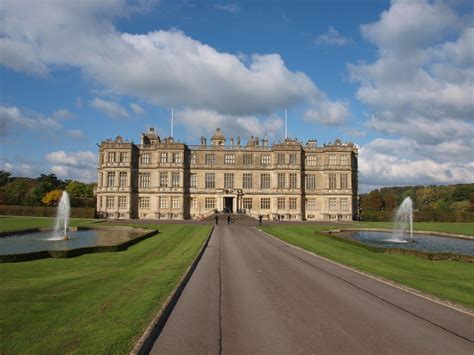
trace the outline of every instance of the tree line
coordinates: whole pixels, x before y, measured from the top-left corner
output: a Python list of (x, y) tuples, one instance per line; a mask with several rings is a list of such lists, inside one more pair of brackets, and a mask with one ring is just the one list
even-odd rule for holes
[(369, 193), (360, 195), (360, 208), (364, 211), (393, 211), (399, 206), (406, 197), (410, 197), (413, 201), (414, 209), (420, 211), (443, 213), (461, 211), (470, 212), (474, 212), (474, 183), (472, 184), (463, 184), (436, 186), (416, 186), (394, 187), (387, 187), (370, 191)]
[(93, 191), (96, 185), (95, 183), (88, 184), (73, 180), (62, 180), (57, 178), (55, 174), (41, 174), (38, 178), (12, 177), (11, 173), (0, 169), (0, 205), (46, 206), (56, 206), (58, 203), (63, 191), (67, 191), (71, 197), (71, 206), (84, 207), (94, 207), (95, 203)]

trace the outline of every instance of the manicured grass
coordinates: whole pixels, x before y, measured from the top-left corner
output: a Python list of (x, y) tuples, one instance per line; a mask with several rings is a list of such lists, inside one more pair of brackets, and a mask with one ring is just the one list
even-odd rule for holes
[(326, 237), (314, 231), (328, 229), (328, 226), (313, 226), (280, 225), (262, 227), (263, 230), (287, 242), (339, 262), (369, 273), (380, 276), (447, 300), (461, 304), (474, 309), (474, 264), (470, 263), (446, 260), (440, 261), (432, 261), (412, 256), (377, 253), (369, 251), (363, 248)]
[(187, 268), (196, 257), (210, 230), (210, 226), (182, 225), (147, 225), (159, 229), (160, 233), (133, 246), (125, 252), (89, 254), (69, 259), (47, 259), (25, 262), (0, 264), (0, 353), (81, 353), (85, 354), (108, 353), (128, 353), (173, 289)]
[[(37, 217), (15, 216), (0, 216), (0, 232), (23, 229), (34, 228), (53, 228), (55, 219), (51, 217)], [(85, 225), (93, 223), (96, 223), (100, 220), (90, 219), (85, 219), (73, 218), (69, 221), (71, 226)]]

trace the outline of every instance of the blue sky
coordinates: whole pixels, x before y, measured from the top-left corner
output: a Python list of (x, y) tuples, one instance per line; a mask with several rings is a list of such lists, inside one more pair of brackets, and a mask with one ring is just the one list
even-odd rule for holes
[(97, 142), (120, 135), (134, 141), (152, 125), (162, 137), (170, 134), (170, 108), (175, 108), (175, 138), (191, 144), (198, 142), (201, 135), (209, 136), (219, 126), (228, 137), (241, 136), (244, 141), (251, 135), (269, 135), (271, 142), (282, 140), (284, 109), (289, 109), (289, 135), (304, 141), (315, 137), (321, 144), (339, 138), (359, 144), (360, 183), (362, 192), (380, 186), (419, 184), (444, 184), (474, 181), (474, 129), (474, 49), (473, 4), (467, 1), (251, 1), (244, 2), (198, 1), (60, 1), (6, 0), (0, 9), (0, 168), (19, 176), (37, 176), (41, 173), (56, 173), (59, 177), (95, 181), (97, 160)]

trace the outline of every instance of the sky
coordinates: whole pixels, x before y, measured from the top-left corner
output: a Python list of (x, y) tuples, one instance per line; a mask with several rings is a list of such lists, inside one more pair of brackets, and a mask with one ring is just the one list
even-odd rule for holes
[(303, 142), (314, 138), (321, 144), (341, 139), (359, 146), (359, 189), (363, 192), (384, 186), (450, 184), (474, 181), (474, 4), (469, 1), (390, 1), (374, 0), (274, 1), (118, 0), (61, 1), (57, 0), (1, 0), (0, 8), (0, 170), (7, 170), (15, 176), (36, 176), (53, 173), (61, 178), (92, 182), (96, 180), (98, 144), (105, 139), (119, 136), (138, 143), (141, 134), (153, 126), (162, 138), (170, 135), (171, 108), (174, 108), (174, 138), (189, 144), (197, 144), (203, 134), (209, 138), (218, 126), (228, 138), (240, 136), (245, 143), (250, 135), (262, 137), (267, 134), (271, 143), (284, 139), (284, 111), (288, 111), (288, 135)]

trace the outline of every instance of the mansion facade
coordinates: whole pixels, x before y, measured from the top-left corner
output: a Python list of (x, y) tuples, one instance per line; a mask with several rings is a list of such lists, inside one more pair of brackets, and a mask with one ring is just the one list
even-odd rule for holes
[(343, 143), (339, 140), (319, 147), (316, 140), (310, 140), (305, 144), (293, 139), (286, 139), (280, 143), (269, 145), (267, 138), (251, 137), (245, 145), (241, 144), (240, 137), (230, 138), (229, 143), (218, 127), (208, 145), (207, 138), (201, 137), (200, 145), (192, 146), (175, 141), (171, 136), (162, 140), (151, 127), (149, 132), (142, 134), (140, 144), (125, 141), (119, 136), (115, 140), (107, 139), (100, 144), (97, 194), (97, 212), (102, 218), (123, 219), (202, 219), (218, 211), (226, 211), (246, 214), (256, 218), (261, 214), (265, 219), (278, 220), (355, 220), (358, 211), (357, 200), (358, 169), (357, 164), (357, 147), (352, 143)]

